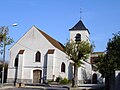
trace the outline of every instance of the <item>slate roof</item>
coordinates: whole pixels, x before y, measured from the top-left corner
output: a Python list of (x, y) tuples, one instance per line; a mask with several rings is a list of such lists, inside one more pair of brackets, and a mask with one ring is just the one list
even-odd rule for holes
[(85, 26), (81, 20), (75, 25), (75, 26), (68, 30), (71, 30), (69, 31), (81, 30), (86, 30), (90, 33), (89, 31)]
[(62, 43), (59, 42), (51, 37), (47, 34), (41, 30), (37, 28), (42, 35), (54, 46), (59, 49), (59, 50), (64, 51), (64, 45), (63, 47)]

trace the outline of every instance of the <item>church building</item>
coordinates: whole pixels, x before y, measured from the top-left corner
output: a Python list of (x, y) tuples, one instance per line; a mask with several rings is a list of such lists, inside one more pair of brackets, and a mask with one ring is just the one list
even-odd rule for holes
[[(72, 63), (69, 59), (68, 61), (67, 55), (64, 52), (64, 45), (63, 45), (58, 41), (53, 38), (47, 34), (42, 30), (41, 30), (35, 26), (32, 26), (28, 31), (28, 32), (23, 35), (10, 49), (10, 56), (8, 70), (7, 82), (10, 83), (15, 83), (13, 82), (29, 84), (34, 83), (41, 83), (45, 81), (43, 80), (51, 80), (55, 81), (57, 77), (68, 78), (66, 79), (72, 80), (73, 76), (73, 68)], [(77, 36), (81, 38), (79, 39), (90, 42), (89, 37), (90, 33), (88, 29), (84, 26), (83, 22), (81, 20), (76, 24), (70, 30), (69, 28), (70, 36), (69, 40), (75, 40)], [(91, 80), (92, 78), (92, 68), (90, 62), (90, 58), (89, 58), (86, 60), (81, 61), (84, 63), (78, 70), (78, 77), (79, 83), (84, 83), (84, 81)]]

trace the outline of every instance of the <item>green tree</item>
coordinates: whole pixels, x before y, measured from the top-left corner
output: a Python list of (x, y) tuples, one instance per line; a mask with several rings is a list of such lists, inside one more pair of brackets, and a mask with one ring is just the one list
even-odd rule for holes
[(120, 32), (116, 33), (118, 34), (113, 34), (113, 38), (109, 39), (109, 41), (108, 41), (105, 55), (101, 56), (99, 56), (99, 58), (97, 60), (97, 65), (96, 63), (97, 67), (97, 68), (102, 75), (104, 78), (105, 76), (105, 80), (107, 85), (105, 85), (109, 87), (109, 82), (111, 81), (109, 81), (113, 74), (114, 74), (115, 70), (116, 70), (120, 69)]
[(7, 76), (6, 70), (5, 70), (7, 66), (8, 68), (8, 66), (5, 62), (5, 56), (6, 46), (12, 44), (13, 43), (13, 39), (9, 37), (11, 36), (8, 35), (8, 27), (3, 26), (3, 27), (0, 28), (0, 43), (1, 51), (4, 51), (2, 53), (3, 55), (2, 68), (3, 66), (2, 70), (3, 74), (2, 75), (2, 79), (3, 77), (2, 83), (5, 82), (6, 79), (5, 79)]
[(81, 65), (82, 64), (81, 60), (83, 60), (87, 59), (90, 53), (93, 49), (92, 50), (92, 45), (89, 45), (91, 44), (85, 41), (77, 41), (79, 42), (72, 41), (68, 41), (65, 45), (65, 49), (64, 49), (66, 54), (68, 55), (68, 59), (73, 61), (74, 69), (74, 76), (72, 85), (73, 87), (77, 87), (78, 75), (78, 69)]
[(96, 63), (98, 69), (100, 72), (101, 74), (102, 72), (102, 76), (105, 77), (113, 73), (114, 73), (115, 70), (120, 69), (120, 32), (116, 33), (118, 34), (112, 34), (114, 35), (112, 39), (108, 39), (110, 40), (108, 41), (105, 55), (101, 56), (100, 55), (97, 61), (97, 65)]
[(5, 32), (6, 33), (0, 32), (0, 45), (2, 50), (5, 44), (5, 46), (10, 45), (15, 41), (9, 36), (7, 36), (9, 35)]
[(98, 57), (95, 61), (97, 66), (97, 70), (99, 70), (99, 71), (102, 75), (102, 77), (106, 77), (109, 73), (109, 69), (107, 63), (108, 65), (108, 59), (107, 61), (106, 55), (102, 55), (98, 56)]

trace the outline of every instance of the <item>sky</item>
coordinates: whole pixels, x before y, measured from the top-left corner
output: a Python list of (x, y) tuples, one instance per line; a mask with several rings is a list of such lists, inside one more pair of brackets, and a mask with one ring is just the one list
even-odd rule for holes
[[(14, 43), (12, 45), (8, 46), (7, 45), (6, 54), (7, 60), (9, 56), (9, 51), (10, 47), (18, 41), (30, 28), (34, 25), (49, 35), (63, 44), (69, 39), (69, 29), (73, 27), (80, 19), (80, 16), (85, 26), (89, 29), (90, 33), (90, 38), (91, 42), (94, 42), (95, 46), (94, 52), (98, 52), (105, 51), (106, 49), (107, 43), (109, 39), (113, 37), (112, 33), (117, 33), (120, 29), (120, 17), (119, 19), (120, 13), (120, 0), (0, 0), (0, 26), (9, 26), (13, 24), (13, 23), (17, 23), (19, 24), (15, 27), (9, 27), (9, 36), (14, 39)], [(79, 12), (82, 10), (82, 13)]]

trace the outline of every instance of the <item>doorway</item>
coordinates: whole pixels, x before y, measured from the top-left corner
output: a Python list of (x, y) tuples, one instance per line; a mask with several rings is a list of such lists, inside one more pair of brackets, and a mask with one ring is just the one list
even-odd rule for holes
[(41, 80), (42, 70), (33, 70), (33, 83), (41, 83)]
[(97, 84), (97, 74), (95, 72), (92, 77), (92, 82), (93, 84)]

